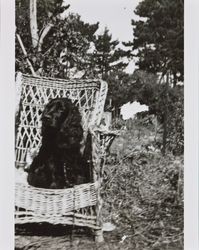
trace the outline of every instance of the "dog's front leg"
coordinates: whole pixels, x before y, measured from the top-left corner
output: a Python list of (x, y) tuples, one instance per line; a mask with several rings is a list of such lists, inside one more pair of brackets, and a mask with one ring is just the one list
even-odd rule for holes
[(64, 174), (62, 170), (63, 167), (62, 166), (61, 162), (58, 162), (52, 159), (49, 159), (48, 165), (51, 173), (51, 183), (50, 188), (55, 189), (60, 189), (64, 188)]

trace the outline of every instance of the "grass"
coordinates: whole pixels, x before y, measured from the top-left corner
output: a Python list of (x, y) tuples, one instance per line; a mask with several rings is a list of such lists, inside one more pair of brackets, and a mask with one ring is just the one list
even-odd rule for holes
[(120, 136), (114, 142), (107, 160), (106, 172), (104, 186), (104, 217), (112, 222), (119, 229), (120, 235), (120, 241), (123, 245), (123, 249), (183, 249), (183, 156), (174, 157), (170, 152), (163, 156), (156, 141), (161, 141), (161, 134), (156, 134), (152, 125), (138, 124), (135, 122), (128, 128), (122, 131)]

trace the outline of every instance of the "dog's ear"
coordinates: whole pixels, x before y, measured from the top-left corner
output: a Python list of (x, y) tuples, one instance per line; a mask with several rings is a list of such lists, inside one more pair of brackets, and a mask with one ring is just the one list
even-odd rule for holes
[(56, 100), (57, 99), (49, 98), (48, 102), (46, 103), (44, 109), (49, 106), (52, 102)]
[(57, 138), (59, 142), (60, 143), (66, 141), (68, 142), (68, 146), (73, 145), (79, 145), (80, 147), (80, 143), (83, 137), (83, 130), (81, 122), (81, 116), (77, 106), (76, 107), (73, 103), (70, 108), (67, 110), (69, 110), (68, 114), (65, 118), (60, 127), (59, 134), (58, 132)]
[(55, 99), (50, 98), (48, 102), (48, 103), (45, 104), (42, 114), (42, 118), (43, 117), (45, 113), (46, 113), (49, 108), (49, 107), (51, 104)]

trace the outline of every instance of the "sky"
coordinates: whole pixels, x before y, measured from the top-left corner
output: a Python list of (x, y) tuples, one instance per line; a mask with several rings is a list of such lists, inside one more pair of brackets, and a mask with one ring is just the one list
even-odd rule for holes
[(134, 14), (134, 10), (140, 1), (141, 0), (66, 0), (65, 2), (70, 4), (69, 12), (76, 12), (81, 15), (82, 19), (87, 22), (91, 23), (100, 22), (100, 30), (103, 30), (106, 25), (112, 34), (113, 39), (118, 39), (122, 41), (128, 41), (133, 39), (133, 33), (131, 23), (131, 19), (136, 18), (136, 15)]
[[(83, 21), (90, 23), (94, 23), (98, 22), (100, 23), (99, 27), (98, 34), (102, 33), (105, 27), (107, 27), (112, 35), (113, 40), (119, 39), (117, 40), (122, 41), (128, 42), (133, 40), (133, 30), (131, 24), (131, 19), (135, 19), (139, 18), (133, 13), (140, 0), (66, 0), (65, 3), (71, 5), (67, 12), (73, 12), (78, 13), (81, 17)], [(133, 73), (135, 66), (135, 62), (131, 61), (129, 65), (127, 66), (126, 71), (128, 73)]]

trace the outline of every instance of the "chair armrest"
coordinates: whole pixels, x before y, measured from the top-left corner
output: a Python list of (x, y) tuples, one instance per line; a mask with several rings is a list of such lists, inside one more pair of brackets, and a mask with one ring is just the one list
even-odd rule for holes
[(109, 149), (114, 139), (118, 136), (119, 136), (119, 131), (113, 130), (104, 130), (97, 127), (96, 128), (92, 130), (92, 131), (97, 138), (99, 139), (100, 143), (101, 146), (104, 152), (107, 152)]
[(111, 145), (115, 137), (119, 134), (118, 131), (104, 130), (96, 126), (94, 128), (94, 126), (89, 128), (89, 131), (92, 137), (92, 158), (94, 169), (94, 181), (96, 181), (100, 179), (98, 178), (103, 178), (103, 174), (104, 170), (105, 160), (107, 152)]
[(93, 138), (93, 142), (94, 140), (96, 144), (97, 143), (99, 149), (100, 147), (101, 154), (105, 155), (106, 153), (109, 149), (112, 143), (115, 138), (115, 137), (119, 135), (119, 131), (115, 130), (105, 130), (98, 127), (92, 127), (89, 129), (91, 134)]

